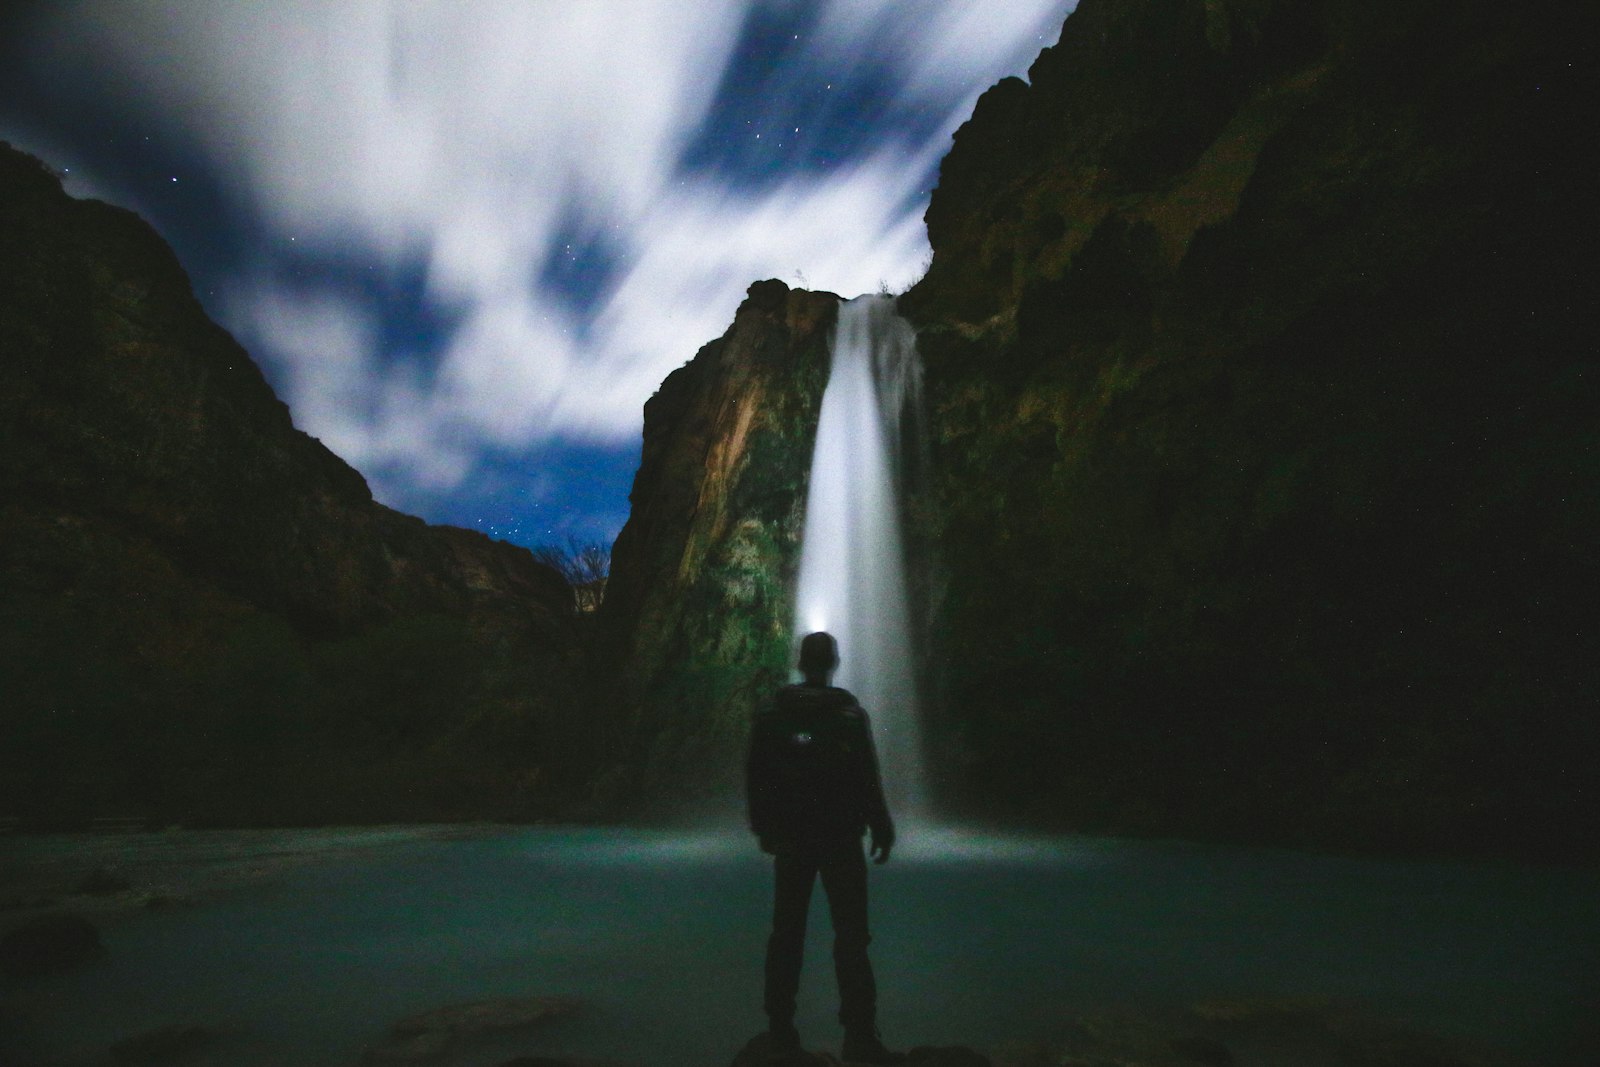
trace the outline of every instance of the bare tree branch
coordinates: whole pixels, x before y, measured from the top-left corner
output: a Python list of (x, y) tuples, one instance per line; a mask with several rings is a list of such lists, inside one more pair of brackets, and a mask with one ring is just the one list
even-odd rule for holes
[(608, 542), (582, 540), (575, 536), (569, 536), (564, 545), (545, 544), (532, 549), (535, 558), (556, 570), (572, 586), (578, 611), (582, 613), (590, 613), (597, 610), (603, 600), (610, 564), (611, 546)]

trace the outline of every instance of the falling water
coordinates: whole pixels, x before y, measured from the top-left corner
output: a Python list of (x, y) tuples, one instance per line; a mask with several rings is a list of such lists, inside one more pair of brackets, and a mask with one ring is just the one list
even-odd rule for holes
[(886, 788), (895, 807), (912, 814), (920, 807), (922, 780), (912, 622), (907, 589), (901, 502), (910, 433), (920, 403), (921, 373), (912, 327), (897, 315), (893, 297), (864, 295), (841, 305), (832, 348), (832, 367), (822, 401), (811, 471), (797, 598), (796, 636), (824, 629), (837, 638), (841, 661), (834, 683), (852, 691), (873, 717)]

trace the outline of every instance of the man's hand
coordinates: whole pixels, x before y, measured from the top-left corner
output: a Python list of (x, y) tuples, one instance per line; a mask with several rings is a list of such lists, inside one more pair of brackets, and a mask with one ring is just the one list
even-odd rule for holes
[(895, 834), (892, 827), (885, 830), (875, 829), (871, 831), (871, 842), (869, 852), (875, 864), (880, 865), (888, 863), (895, 839)]

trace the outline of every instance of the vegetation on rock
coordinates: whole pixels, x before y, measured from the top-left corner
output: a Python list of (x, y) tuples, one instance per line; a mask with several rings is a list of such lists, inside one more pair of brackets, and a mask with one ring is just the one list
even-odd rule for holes
[(1586, 589), (1599, 578), (1583, 532), (1600, 520), (1592, 301), (1592, 198), (1564, 157), (1576, 108), (1563, 21), (1521, 19), (1494, 4), (1084, 3), (1029, 75), (991, 90), (956, 137), (927, 216), (935, 254), (930, 274), (901, 303), (918, 324), (927, 367), (943, 598), (935, 613), (945, 665), (935, 762), (959, 769), (956, 806), (1086, 828), (1358, 846), (1567, 850), (1593, 841), (1599, 805), (1579, 785), (1596, 750), (1595, 687)]

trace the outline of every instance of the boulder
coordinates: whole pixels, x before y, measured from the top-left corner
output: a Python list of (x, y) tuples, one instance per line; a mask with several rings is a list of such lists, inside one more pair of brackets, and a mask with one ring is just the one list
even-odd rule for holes
[[(852, 1061), (841, 1060), (831, 1052), (820, 1050), (802, 1050), (780, 1057), (775, 1054), (767, 1033), (761, 1033), (750, 1039), (735, 1057), (732, 1067), (767, 1067), (771, 1064), (780, 1063), (787, 1067), (847, 1067)], [(918, 1046), (908, 1051), (905, 1062), (910, 1067), (990, 1067), (990, 1060), (972, 1049), (961, 1046), (938, 1047), (930, 1046)]]
[(1414, 1067), (1490, 1067), (1501, 1062), (1492, 1054), (1402, 1027), (1350, 1005), (1323, 998), (1283, 996), (1212, 1000), (1172, 1012), (1102, 1011), (1068, 1019), (1052, 1041), (1008, 1045), (997, 1050), (994, 1061), (998, 1067), (1222, 1067), (1259, 1063), (1315, 1064), (1327, 1067)]
[(211, 1045), (216, 1039), (216, 1033), (208, 1028), (196, 1025), (173, 1024), (127, 1038), (112, 1045), (110, 1051), (112, 1058), (120, 1063), (143, 1064), (159, 1064), (182, 1060)]
[(969, 1048), (962, 1046), (935, 1047), (931, 1046), (917, 1046), (908, 1051), (906, 1063), (915, 1067), (991, 1067), (991, 1061), (986, 1057)]
[(439, 1032), (461, 1035), (519, 1029), (570, 1016), (580, 1009), (580, 1002), (574, 997), (538, 996), (522, 998), (496, 998), (439, 1008), (407, 1017), (394, 1024), (391, 1031), (398, 1035)]
[(530, 1028), (574, 1014), (580, 1007), (580, 1001), (571, 997), (538, 996), (522, 998), (495, 998), (437, 1008), (406, 1017), (393, 1024), (387, 1038), (365, 1051), (362, 1062), (374, 1064), (427, 1062), (445, 1057), (458, 1043), (484, 1034), (509, 1032)]
[(390, 1064), (423, 1063), (440, 1059), (447, 1053), (454, 1040), (454, 1035), (445, 1030), (423, 1030), (410, 1033), (392, 1033), (381, 1042), (366, 1050), (361, 1061), (365, 1064)]
[(108, 896), (127, 891), (132, 888), (132, 883), (124, 877), (106, 868), (100, 867), (93, 870), (80, 881), (76, 887), (76, 891), (81, 894), (96, 896)]
[(0, 937), (0, 972), (12, 977), (29, 977), (75, 966), (100, 958), (106, 953), (98, 929), (85, 917), (71, 913), (56, 913), (35, 918)]

